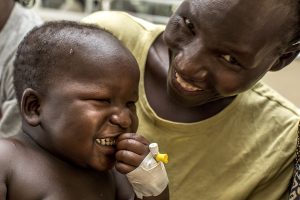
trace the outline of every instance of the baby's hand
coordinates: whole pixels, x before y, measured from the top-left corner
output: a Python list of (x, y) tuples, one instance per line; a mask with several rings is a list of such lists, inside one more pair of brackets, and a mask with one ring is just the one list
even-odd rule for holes
[(136, 169), (148, 154), (149, 152), (149, 147), (148, 147), (150, 143), (142, 136), (138, 135), (134, 133), (124, 133), (126, 134), (121, 134), (118, 138), (116, 142), (117, 151), (116, 155), (116, 159), (117, 161), (115, 166), (118, 171), (123, 174), (126, 174)]

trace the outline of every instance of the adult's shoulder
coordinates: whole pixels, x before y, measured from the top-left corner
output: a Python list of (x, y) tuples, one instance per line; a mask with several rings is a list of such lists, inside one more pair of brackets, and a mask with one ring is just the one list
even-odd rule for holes
[(294, 104), (275, 90), (263, 82), (259, 82), (250, 90), (252, 94), (250, 95), (256, 102), (256, 104), (262, 108), (265, 108), (268, 113), (272, 113), (274, 112), (280, 114), (279, 116), (293, 116), (299, 119), (300, 115), (300, 109)]
[(6, 50), (0, 53), (0, 54), (2, 61), (0, 61), (4, 63), (4, 68), (8, 63), (9, 65), (9, 61), (14, 59), (14, 55), (19, 44), (27, 33), (34, 27), (39, 25), (42, 24), (42, 20), (33, 10), (26, 8), (23, 7), (17, 3), (16, 3), (11, 13), (9, 18), (1, 32), (0, 44), (1, 48), (2, 48)]
[[(145, 31), (154, 31), (158, 29), (164, 29), (164, 25), (155, 24), (150, 22), (134, 16), (128, 13), (120, 11), (99, 11), (93, 13), (82, 19), (83, 24), (84, 23), (88, 23), (95, 24), (101, 27), (114, 29), (115, 30), (130, 31), (132, 27), (133, 28), (137, 29), (138, 28)], [(121, 29), (124, 28), (123, 30)]]
[[(23, 26), (30, 30), (33, 27), (37, 25), (39, 25), (43, 23), (43, 21), (39, 15), (33, 9), (24, 7), (16, 3), (13, 11), (13, 15), (17, 16), (16, 17), (16, 21), (17, 19), (22, 27)], [(17, 21), (16, 23), (18, 23)]]
[(94, 24), (107, 30), (113, 34), (127, 46), (131, 46), (130, 49), (137, 45), (137, 41), (143, 43), (149, 40), (149, 38), (156, 37), (164, 30), (165, 26), (161, 25), (154, 24), (145, 20), (133, 16), (125, 12), (117, 11), (98, 11), (84, 18), (82, 21), (84, 23)]
[(136, 58), (140, 66), (144, 66), (145, 62), (149, 49), (157, 37), (164, 31), (165, 27), (164, 25), (158, 25), (136, 17), (129, 14), (125, 12), (115, 11), (98, 11), (86, 17), (81, 21), (84, 23), (93, 24), (103, 28), (107, 30), (117, 37), (133, 54)]
[(297, 131), (300, 115), (299, 108), (292, 103), (273, 89), (264, 83), (263, 82), (259, 82), (251, 89), (243, 94), (241, 103), (244, 105), (240, 106), (240, 112), (243, 113), (238, 116), (242, 118), (244, 114), (247, 120), (247, 124), (251, 125), (251, 130), (255, 132), (261, 136), (265, 137), (271, 140), (274, 140), (273, 143), (277, 141), (281, 145), (275, 145), (279, 147), (284, 144), (288, 145), (292, 150), (295, 145), (297, 135)]
[(16, 3), (14, 8), (9, 19), (8, 23), (9, 29), (15, 30), (16, 34), (16, 36), (18, 36), (22, 39), (28, 31), (29, 31), (34, 27), (42, 24), (43, 22), (41, 18), (33, 9), (27, 8), (24, 7), (17, 3)]

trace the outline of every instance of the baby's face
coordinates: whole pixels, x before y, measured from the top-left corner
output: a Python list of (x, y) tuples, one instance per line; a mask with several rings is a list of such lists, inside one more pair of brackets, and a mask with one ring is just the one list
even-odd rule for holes
[(281, 53), (280, 45), (283, 40), (288, 35), (284, 29), (287, 29), (286, 23), (292, 20), (291, 8), (283, 1), (273, 0), (185, 0), (171, 18), (167, 26), (164, 34), (164, 38), (170, 50), (170, 58), (171, 60), (168, 77), (168, 88), (172, 97), (187, 106), (203, 105), (211, 101), (221, 99), (238, 94), (248, 89), (256, 83), (273, 65), (279, 57)]
[(48, 149), (77, 164), (86, 167), (91, 167), (97, 170), (106, 170), (112, 168), (115, 162), (115, 140), (121, 134), (127, 132), (136, 132), (138, 124), (136, 112), (135, 103), (138, 99), (139, 70), (136, 61), (121, 49), (109, 47), (98, 50), (95, 43), (95, 48), (80, 47), (72, 49), (74, 55), (62, 64), (66, 70), (60, 79), (56, 81), (54, 85), (49, 88), (42, 105), (43, 113), (41, 124), (48, 135), (49, 144)]

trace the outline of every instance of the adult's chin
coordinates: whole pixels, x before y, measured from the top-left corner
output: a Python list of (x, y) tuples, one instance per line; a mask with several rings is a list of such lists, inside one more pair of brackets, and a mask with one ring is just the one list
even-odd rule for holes
[(202, 90), (190, 91), (183, 88), (176, 80), (175, 74), (174, 70), (169, 70), (167, 81), (167, 91), (168, 95), (172, 101), (173, 101), (184, 107), (192, 107), (201, 106), (211, 102), (217, 100), (224, 98), (215, 91), (213, 90)]

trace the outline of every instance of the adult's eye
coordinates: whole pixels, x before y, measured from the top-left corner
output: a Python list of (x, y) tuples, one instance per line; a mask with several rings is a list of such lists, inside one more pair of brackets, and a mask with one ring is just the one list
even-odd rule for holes
[(232, 56), (228, 54), (224, 55), (221, 55), (221, 56), (226, 62), (230, 64), (235, 65), (241, 66), (241, 64)]
[(195, 34), (195, 28), (193, 23), (192, 23), (190, 19), (186, 18), (184, 18), (184, 22), (187, 27), (191, 32), (194, 36)]

